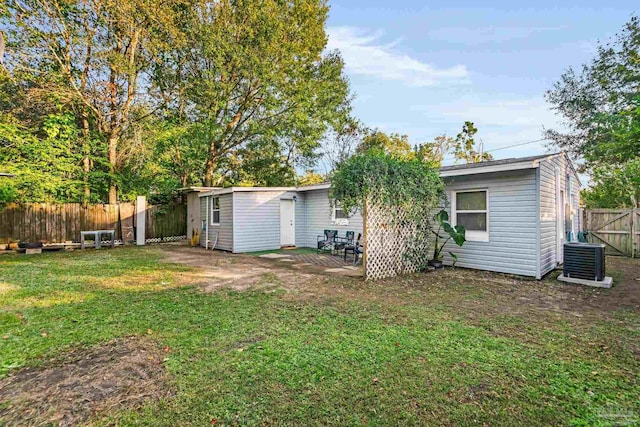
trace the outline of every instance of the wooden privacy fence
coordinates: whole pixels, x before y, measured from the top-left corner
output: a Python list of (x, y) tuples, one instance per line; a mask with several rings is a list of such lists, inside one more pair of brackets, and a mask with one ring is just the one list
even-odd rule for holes
[[(116, 240), (127, 242), (135, 241), (135, 205), (131, 203), (89, 205), (85, 206), (75, 203), (59, 204), (32, 203), (28, 204), (9, 204), (0, 210), (0, 244), (12, 241), (54, 243), (76, 242), (80, 241), (80, 232), (88, 230), (111, 229), (116, 230)], [(153, 242), (176, 240), (186, 238), (186, 205), (180, 204), (170, 204), (172, 205), (146, 206), (146, 241)]]
[(589, 232), (589, 238), (591, 242), (605, 244), (607, 254), (612, 255), (619, 255), (633, 257), (640, 257), (640, 208), (632, 209), (593, 209), (584, 211), (584, 229)]

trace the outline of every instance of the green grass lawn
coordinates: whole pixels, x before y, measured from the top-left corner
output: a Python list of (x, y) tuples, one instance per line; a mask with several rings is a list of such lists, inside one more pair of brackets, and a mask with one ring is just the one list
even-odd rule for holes
[[(24, 367), (41, 366), (75, 348), (95, 345), (113, 338), (135, 335), (145, 336), (170, 349), (164, 362), (175, 394), (167, 400), (149, 402), (142, 409), (113, 411), (96, 424), (141, 425), (424, 425), (612, 425), (620, 416), (640, 420), (640, 363), (636, 345), (640, 339), (640, 314), (626, 308), (605, 318), (564, 315), (500, 311), (494, 295), (481, 284), (470, 286), (462, 280), (432, 286), (428, 275), (370, 285), (344, 279), (328, 279), (327, 288), (336, 280), (350, 292), (332, 295), (329, 291), (311, 299), (266, 291), (202, 293), (195, 285), (183, 285), (190, 272), (184, 267), (161, 262), (161, 251), (151, 248), (120, 248), (113, 250), (45, 254), (38, 256), (0, 255), (0, 378)], [(486, 312), (467, 309), (475, 304), (493, 309)]]

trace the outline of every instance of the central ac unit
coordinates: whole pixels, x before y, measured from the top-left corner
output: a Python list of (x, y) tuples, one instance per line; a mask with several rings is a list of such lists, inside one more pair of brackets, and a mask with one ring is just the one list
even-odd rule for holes
[(601, 244), (587, 243), (564, 243), (564, 253), (563, 276), (569, 278), (599, 281), (603, 281), (605, 277), (605, 245)]

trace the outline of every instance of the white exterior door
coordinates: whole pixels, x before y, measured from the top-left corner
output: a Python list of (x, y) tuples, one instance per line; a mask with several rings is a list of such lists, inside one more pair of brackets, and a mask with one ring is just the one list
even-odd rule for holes
[(295, 246), (295, 204), (294, 200), (280, 199), (280, 234), (281, 246)]

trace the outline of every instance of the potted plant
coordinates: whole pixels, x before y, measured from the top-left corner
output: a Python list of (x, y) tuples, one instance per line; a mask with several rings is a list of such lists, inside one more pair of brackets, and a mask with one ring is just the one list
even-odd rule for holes
[[(460, 225), (452, 226), (449, 222), (449, 215), (444, 209), (435, 214), (435, 219), (438, 223), (438, 227), (437, 231), (432, 230), (435, 236), (433, 259), (429, 261), (429, 265), (437, 269), (443, 269), (442, 256), (442, 252), (446, 243), (452, 240), (459, 246), (463, 245), (465, 241), (465, 228)], [(455, 263), (457, 260), (457, 256), (453, 253), (449, 252)]]

